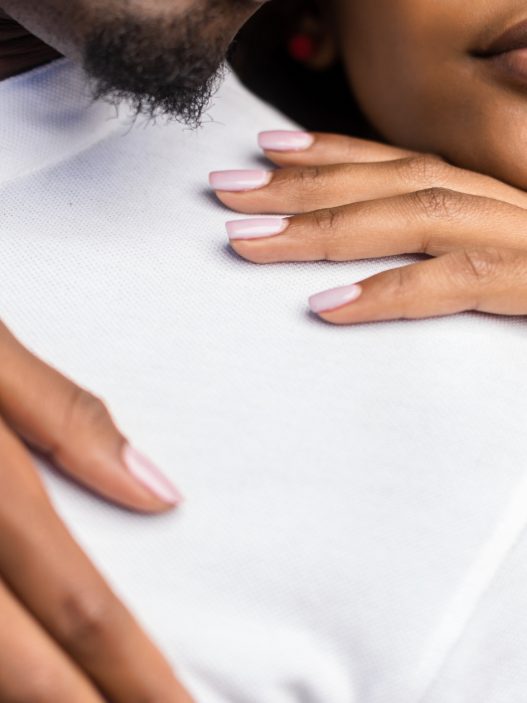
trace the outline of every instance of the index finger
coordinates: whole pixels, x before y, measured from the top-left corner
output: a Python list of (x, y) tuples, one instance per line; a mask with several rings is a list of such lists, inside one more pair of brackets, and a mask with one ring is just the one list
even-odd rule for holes
[(75, 542), (54, 510), (43, 489), (37, 473), (25, 448), (15, 435), (0, 420), (0, 484), (3, 488), (0, 504), (0, 574), (20, 601), (37, 619), (52, 637), (114, 703), (132, 703), (149, 700), (164, 703), (190, 703), (191, 699), (178, 682), (168, 663)]
[(5, 422), (34, 447), (47, 454), (57, 466), (104, 497), (136, 510), (154, 512), (166, 511), (181, 501), (181, 495), (166, 476), (143, 455), (133, 448), (116, 426), (111, 415), (102, 401), (74, 383), (27, 350), (0, 321), (0, 411)]
[(343, 163), (361, 163), (396, 160), (416, 155), (416, 152), (382, 143), (343, 135), (313, 132), (277, 130), (261, 132), (258, 136), (258, 143), (268, 159), (279, 166), (310, 165), (316, 166)]

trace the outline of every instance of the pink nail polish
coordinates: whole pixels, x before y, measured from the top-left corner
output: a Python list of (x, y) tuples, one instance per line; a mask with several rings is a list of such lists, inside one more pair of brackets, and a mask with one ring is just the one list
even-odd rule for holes
[(254, 190), (268, 185), (272, 177), (272, 172), (264, 170), (231, 170), (227, 171), (220, 171), (209, 173), (209, 183), (213, 190), (218, 191), (225, 191), (236, 192)]
[(260, 218), (246, 219), (226, 222), (227, 233), (230, 240), (242, 240), (271, 237), (280, 234), (285, 231), (289, 224), (289, 218), (278, 218)]
[(292, 131), (279, 130), (275, 131), (267, 131), (261, 132), (258, 136), (258, 144), (263, 150), (284, 152), (291, 151), (301, 151), (306, 150), (312, 146), (314, 142), (314, 136), (308, 132), (300, 131)]
[(317, 314), (323, 312), (334, 310), (354, 301), (359, 298), (362, 292), (361, 286), (356, 284), (345, 286), (324, 291), (314, 295), (309, 298), (309, 306), (312, 312)]
[(123, 460), (130, 474), (141, 484), (150, 491), (158, 498), (167, 503), (175, 505), (181, 502), (183, 498), (179, 491), (174, 486), (150, 460), (140, 452), (127, 443), (123, 449), (122, 456)]

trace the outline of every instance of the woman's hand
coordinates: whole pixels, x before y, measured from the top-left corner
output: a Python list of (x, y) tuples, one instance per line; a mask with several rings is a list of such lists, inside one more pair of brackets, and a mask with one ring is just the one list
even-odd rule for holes
[(190, 703), (190, 699), (176, 680), (167, 662), (106, 584), (72, 538), (52, 507), (23, 440), (44, 452), (68, 474), (108, 498), (136, 510), (155, 513), (165, 511), (180, 500), (177, 492), (142, 455), (131, 449), (100, 400), (81, 389), (27, 351), (0, 322), (0, 701), (40, 701), (44, 703), (84, 703), (156, 701), (170, 703)]
[(232, 171), (211, 173), (210, 182), (223, 204), (242, 213), (292, 214), (290, 218), (258, 218), (227, 223), (231, 245), (240, 256), (257, 263), (324, 260), (343, 261), (412, 253), (427, 254), (435, 258), (383, 272), (353, 285), (323, 292), (310, 297), (310, 308), (328, 322), (343, 324), (400, 318), (418, 318), (474, 310), (507, 315), (527, 315), (527, 194), (492, 178), (452, 166), (436, 156), (412, 153), (390, 146), (336, 135), (278, 132), (261, 133), (260, 143), (269, 159), (282, 168), (272, 171)]

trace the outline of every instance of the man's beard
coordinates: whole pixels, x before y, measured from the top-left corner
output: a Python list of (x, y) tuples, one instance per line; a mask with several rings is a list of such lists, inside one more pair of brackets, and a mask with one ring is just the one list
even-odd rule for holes
[(202, 9), (194, 9), (170, 21), (157, 18), (139, 19), (129, 16), (116, 18), (99, 26), (89, 34), (84, 55), (84, 68), (93, 80), (95, 97), (109, 99), (116, 102), (124, 100), (130, 103), (137, 113), (153, 117), (161, 115), (168, 116), (193, 126), (198, 125), (221, 77), (228, 42), (221, 36), (222, 14), (226, 11), (222, 0), (214, 0)]

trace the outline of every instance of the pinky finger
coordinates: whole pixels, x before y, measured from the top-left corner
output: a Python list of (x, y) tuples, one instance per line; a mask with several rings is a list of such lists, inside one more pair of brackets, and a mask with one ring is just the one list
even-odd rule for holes
[(311, 296), (309, 302), (311, 310), (327, 322), (341, 325), (375, 321), (399, 319), (414, 319), (447, 315), (472, 310), (503, 315), (527, 315), (527, 254), (521, 251), (496, 249), (490, 248), (459, 249), (438, 258), (385, 271), (359, 283), (330, 290)]
[(268, 131), (258, 134), (258, 143), (268, 159), (280, 166), (317, 166), (345, 163), (361, 163), (382, 162), (407, 158), (416, 154), (415, 152), (378, 142), (341, 135), (325, 133), (289, 131)]

